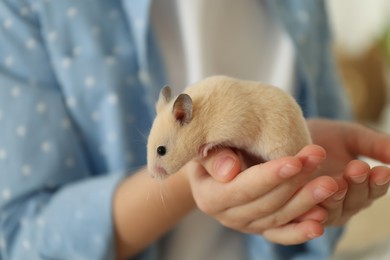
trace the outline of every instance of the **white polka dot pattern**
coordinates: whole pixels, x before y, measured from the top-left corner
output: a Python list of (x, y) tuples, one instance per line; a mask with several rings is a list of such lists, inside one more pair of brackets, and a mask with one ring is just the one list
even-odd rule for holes
[[(145, 137), (150, 126), (154, 104), (144, 100), (154, 99), (159, 88), (164, 83), (158, 56), (148, 57), (147, 52), (157, 53), (148, 41), (149, 0), (131, 1), (124, 5), (119, 1), (100, 1), (95, 2), (72, 0), (30, 0), (0, 1), (0, 255), (0, 259), (14, 259), (42, 259), (41, 255), (58, 259), (109, 259), (112, 251), (111, 196), (118, 182), (123, 176), (145, 163)], [(150, 63), (158, 73), (151, 72)]]

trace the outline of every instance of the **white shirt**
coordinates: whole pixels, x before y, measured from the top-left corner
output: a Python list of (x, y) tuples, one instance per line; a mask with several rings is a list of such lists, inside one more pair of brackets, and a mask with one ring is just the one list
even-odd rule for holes
[[(267, 12), (266, 6), (262, 1), (254, 0), (215, 0), (211, 1), (203, 0), (160, 0), (153, 3), (152, 10), (152, 22), (158, 37), (167, 69), (170, 84), (178, 93), (188, 85), (211, 75), (221, 74), (238, 78), (266, 82), (282, 88), (291, 92), (293, 81), (293, 49), (291, 41)], [(231, 259), (244, 259), (245, 255), (244, 242), (240, 233), (223, 228), (216, 220), (196, 210), (183, 220), (176, 228), (167, 245), (164, 259), (170, 260)]]

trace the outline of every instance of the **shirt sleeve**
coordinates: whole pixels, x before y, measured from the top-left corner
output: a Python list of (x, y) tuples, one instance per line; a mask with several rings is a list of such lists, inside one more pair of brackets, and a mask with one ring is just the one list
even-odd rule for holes
[[(82, 117), (78, 118), (68, 109), (76, 104), (74, 99), (64, 97), (63, 89), (53, 68), (53, 58), (49, 53), (48, 42), (56, 40), (57, 32), (48, 30), (43, 32), (40, 28), (43, 21), (36, 18), (41, 6), (26, 1), (0, 1), (0, 259), (113, 259), (112, 197), (116, 187), (124, 175), (119, 171), (115, 175), (107, 166), (107, 172), (98, 174), (88, 155), (89, 148), (80, 133), (78, 121), (86, 121)], [(70, 17), (77, 14), (77, 9), (69, 7), (64, 9), (64, 16)], [(71, 61), (65, 58), (59, 60), (57, 64), (67, 67)], [(87, 86), (93, 86), (97, 80), (91, 77), (84, 82)], [(97, 112), (89, 112), (93, 120), (105, 116)], [(112, 95), (108, 102), (114, 103), (118, 101), (116, 96)], [(80, 109), (87, 110), (80, 101)], [(94, 128), (89, 127), (91, 134)], [(108, 137), (115, 139), (116, 135)]]

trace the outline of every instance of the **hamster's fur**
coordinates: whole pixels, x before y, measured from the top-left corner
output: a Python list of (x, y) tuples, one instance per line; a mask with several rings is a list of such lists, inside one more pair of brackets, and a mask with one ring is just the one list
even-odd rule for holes
[(174, 173), (190, 160), (198, 156), (206, 157), (209, 150), (217, 146), (230, 147), (245, 151), (262, 161), (266, 161), (289, 155), (294, 155), (302, 148), (311, 143), (310, 135), (301, 110), (294, 98), (284, 91), (276, 87), (257, 82), (241, 80), (223, 76), (214, 76), (205, 79), (185, 89), (184, 93), (171, 100), (171, 92), (169, 87), (165, 87), (161, 92), (156, 107), (157, 116), (154, 121), (148, 140), (147, 150), (148, 170), (153, 177), (163, 178)]

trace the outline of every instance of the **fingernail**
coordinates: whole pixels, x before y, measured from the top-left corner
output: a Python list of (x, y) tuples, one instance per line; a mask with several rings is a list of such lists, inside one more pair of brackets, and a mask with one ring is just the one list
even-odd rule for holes
[(321, 224), (325, 224), (328, 220), (328, 217), (327, 216), (323, 218), (320, 222)]
[(307, 236), (309, 239), (313, 239), (318, 237), (322, 235), (317, 233), (311, 232), (313, 233), (308, 233)]
[(312, 164), (318, 164), (326, 159), (324, 158), (326, 157), (314, 156), (309, 156), (307, 160), (309, 162)]
[(290, 164), (287, 164), (283, 166), (279, 172), (279, 174), (281, 177), (286, 178), (290, 177), (294, 175), (300, 171), (300, 168), (299, 168), (295, 166)]
[(381, 180), (378, 180), (374, 183), (379, 186), (380, 186), (388, 184), (390, 181), (390, 176), (387, 176), (387, 177)]
[(350, 176), (351, 180), (356, 183), (359, 184), (360, 184), (366, 181), (368, 175), (366, 174), (362, 174), (364, 175), (354, 176)]
[(335, 192), (329, 190), (323, 187), (317, 187), (314, 191), (313, 196), (314, 194), (314, 196), (317, 200), (321, 201), (329, 197), (335, 193)]
[(233, 167), (236, 161), (234, 158), (227, 156), (222, 158), (221, 158), (218, 160), (217, 160), (215, 168), (217, 176), (224, 177), (228, 175)]
[(347, 189), (344, 190), (336, 192), (333, 196), (334, 199), (338, 201), (338, 200), (342, 200), (345, 196), (347, 192)]
[(313, 156), (309, 156), (304, 166), (304, 170), (307, 171), (313, 171), (317, 169), (318, 169), (319, 165), (325, 158), (326, 157)]

